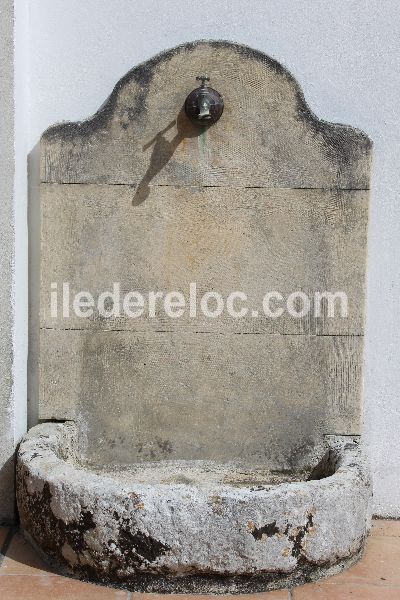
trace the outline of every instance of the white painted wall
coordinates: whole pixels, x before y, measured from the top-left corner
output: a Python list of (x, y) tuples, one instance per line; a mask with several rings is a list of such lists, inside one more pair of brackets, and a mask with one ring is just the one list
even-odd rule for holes
[[(1, 212), (0, 225), (0, 524), (12, 522), (15, 516), (14, 481), (14, 471), (13, 458), (15, 447), (26, 430), (26, 415), (27, 411), (26, 394), (27, 312), (27, 256), (26, 249), (27, 231), (26, 208), (26, 137), (22, 127), (15, 126), (20, 114), (25, 115), (26, 107), (24, 99), (22, 113), (16, 102), (17, 95), (24, 98), (25, 94), (15, 94), (20, 88), (20, 74), (14, 60), (16, 43), (14, 26), (15, 13), (13, 0), (0, 0), (0, 138), (1, 142), (0, 163), (0, 208)], [(24, 61), (16, 61), (22, 66)], [(21, 159), (16, 161), (16, 155)]]
[(12, 341), (14, 320), (13, 283), (14, 261), (14, 218), (13, 214), (14, 196), (14, 154), (13, 150), (14, 140), (13, 124), (14, 120), (14, 110), (13, 93), (14, 89), (13, 56), (13, 2), (8, 0), (3, 0), (1, 5), (0, 24), (0, 38), (2, 42), (0, 48), (0, 134), (2, 142), (2, 150), (0, 154), (0, 195), (1, 209), (0, 232), (0, 404), (1, 417), (0, 422), (0, 523), (13, 519), (13, 473), (12, 456), (15, 442), (14, 431), (13, 367), (13, 346)]
[(400, 319), (399, 308), (400, 286), (400, 167), (400, 4), (395, 0), (289, 0), (67, 0), (29, 0), (28, 42), (29, 63), (26, 67), (26, 122), (20, 124), (29, 151), (34, 147), (44, 129), (57, 121), (82, 119), (96, 111), (121, 76), (134, 65), (162, 50), (183, 42), (201, 38), (226, 39), (244, 43), (263, 51), (287, 66), (301, 84), (311, 108), (323, 119), (354, 125), (366, 131), (375, 142), (369, 253), (369, 270), (365, 392), (365, 424), (366, 440), (373, 468), (375, 487), (375, 514), (400, 516), (400, 350)]

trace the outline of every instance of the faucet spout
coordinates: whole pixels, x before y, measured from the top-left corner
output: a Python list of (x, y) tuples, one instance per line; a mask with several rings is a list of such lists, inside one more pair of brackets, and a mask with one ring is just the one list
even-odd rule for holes
[(206, 96), (199, 96), (198, 109), (199, 107), (199, 114), (198, 116), (199, 120), (207, 120), (211, 119), (211, 115), (210, 110), (211, 104), (209, 98)]
[(210, 94), (207, 88), (207, 82), (211, 79), (206, 75), (201, 75), (196, 77), (196, 81), (197, 80), (201, 81), (201, 86), (199, 91), (198, 102), (198, 108), (199, 112), (198, 117), (199, 120), (207, 120), (211, 118), (210, 108), (211, 106)]

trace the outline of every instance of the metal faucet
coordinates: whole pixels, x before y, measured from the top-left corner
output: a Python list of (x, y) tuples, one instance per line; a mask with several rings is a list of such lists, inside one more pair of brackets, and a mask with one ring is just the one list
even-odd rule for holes
[(212, 118), (210, 111), (211, 104), (211, 100), (210, 96), (206, 82), (210, 81), (210, 78), (206, 75), (201, 75), (196, 77), (196, 80), (201, 81), (201, 84), (198, 95), (198, 107), (199, 111), (198, 118), (200, 120), (208, 120)]
[(214, 89), (208, 86), (207, 84), (210, 80), (209, 76), (205, 74), (196, 77), (196, 81), (201, 81), (201, 85), (190, 93), (186, 99), (185, 104), (185, 110), (188, 117), (195, 123), (199, 125), (212, 124), (218, 121), (223, 112), (224, 104), (221, 95)]

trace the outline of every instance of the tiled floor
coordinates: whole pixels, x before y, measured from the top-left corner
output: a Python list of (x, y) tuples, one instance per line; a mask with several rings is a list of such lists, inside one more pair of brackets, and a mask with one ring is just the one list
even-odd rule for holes
[[(352, 568), (336, 576), (323, 580), (318, 584), (311, 584), (291, 590), (283, 590), (260, 594), (230, 597), (234, 600), (400, 600), (400, 521), (375, 520), (363, 560)], [(54, 574), (49, 569), (22, 538), (18, 532), (2, 527), (0, 531), (0, 600), (153, 600), (182, 600), (196, 597), (182, 596), (166, 596), (137, 594), (93, 585)], [(206, 600), (209, 596), (200, 596), (199, 599)]]

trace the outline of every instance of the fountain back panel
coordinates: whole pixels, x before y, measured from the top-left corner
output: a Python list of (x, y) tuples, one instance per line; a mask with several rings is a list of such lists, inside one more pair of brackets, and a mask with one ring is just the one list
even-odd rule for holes
[[(41, 319), (39, 362), (39, 401), (41, 421), (74, 421), (67, 425), (46, 425), (56, 461), (68, 460), (86, 481), (86, 500), (70, 485), (73, 501), (91, 515), (78, 549), (65, 534), (66, 522), (78, 529), (82, 513), (56, 516), (64, 523), (58, 541), (50, 542), (56, 525), (47, 513), (48, 537), (36, 528), (31, 495), (46, 490), (49, 507), (57, 505), (57, 482), (29, 491), (23, 480), (33, 472), (26, 458), (20, 460), (19, 503), (25, 530), (49, 556), (81, 575), (89, 564), (91, 578), (138, 584), (138, 573), (179, 577), (203, 577), (184, 589), (215, 590), (205, 576), (225, 577), (223, 590), (242, 591), (245, 585), (226, 578), (264, 574), (262, 586), (280, 586), (281, 577), (305, 577), (358, 555), (368, 526), (369, 483), (357, 447), (360, 431), (366, 251), (371, 145), (367, 135), (351, 127), (323, 122), (310, 112), (297, 82), (278, 62), (252, 49), (229, 42), (195, 42), (162, 53), (124, 75), (100, 110), (85, 122), (59, 124), (44, 132), (41, 142)], [(173, 319), (158, 311), (153, 318), (130, 318), (124, 313), (107, 318), (95, 313), (88, 318), (51, 313), (51, 283), (61, 286), (68, 281), (71, 294), (86, 289), (96, 298), (118, 281), (121, 297), (130, 291), (179, 291), (188, 295), (190, 284), (196, 283), (198, 298), (211, 289), (226, 298), (235, 289), (247, 294), (250, 311), (246, 317), (188, 315)], [(320, 315), (265, 317), (260, 306), (264, 293), (277, 290), (286, 298), (291, 292), (344, 291), (348, 299), (348, 316), (328, 316), (325, 304)], [(224, 112), (216, 124), (202, 127), (187, 118), (183, 105), (199, 73), (206, 71), (224, 101)], [(332, 534), (331, 497), (322, 499), (327, 481), (337, 476), (334, 464), (354, 468), (348, 493), (336, 504), (344, 534)], [(321, 535), (319, 550), (304, 568), (304, 538)], [(98, 481), (113, 496), (107, 513), (99, 517)], [(200, 517), (209, 524), (207, 540), (187, 519)], [(61, 453), (60, 440), (75, 440), (79, 451)], [(106, 539), (113, 539), (126, 561), (117, 563)], [(329, 523), (332, 544), (321, 550)], [(352, 461), (342, 458), (346, 448), (359, 456)], [(171, 516), (168, 496), (183, 521)], [(116, 526), (120, 534), (107, 533), (100, 528)], [(187, 493), (198, 499), (197, 509), (186, 498)], [(161, 589), (145, 580), (144, 589)], [(38, 433), (24, 443), (34, 445)], [(343, 501), (353, 507), (349, 517)], [(184, 550), (183, 536), (192, 543)]]

